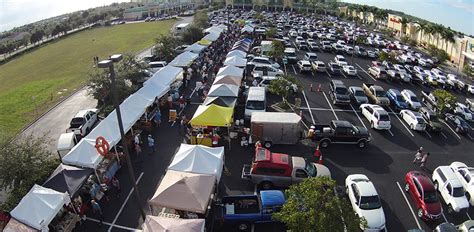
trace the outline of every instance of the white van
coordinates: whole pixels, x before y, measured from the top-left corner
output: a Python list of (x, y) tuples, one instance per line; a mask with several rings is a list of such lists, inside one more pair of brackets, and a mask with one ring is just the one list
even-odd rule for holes
[(190, 24), (188, 23), (180, 23), (182, 24), (178, 24), (175, 28), (174, 33), (175, 36), (179, 36), (180, 35), (187, 29)]
[(296, 50), (293, 48), (285, 48), (284, 53), (285, 58), (287, 59), (288, 63), (296, 63), (297, 56), (296, 54)]
[(248, 92), (247, 97), (245, 108), (244, 119), (249, 121), (253, 112), (265, 112), (266, 110), (266, 94), (265, 87), (250, 87)]
[(57, 147), (57, 151), (60, 156), (63, 157), (76, 145), (78, 141), (77, 140), (74, 132), (67, 132), (69, 133), (65, 133), (61, 134), (58, 140)]

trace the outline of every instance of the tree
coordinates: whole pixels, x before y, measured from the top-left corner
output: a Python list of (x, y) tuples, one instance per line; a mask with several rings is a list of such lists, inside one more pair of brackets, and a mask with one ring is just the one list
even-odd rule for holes
[(378, 59), (380, 61), (387, 61), (392, 63), (396, 63), (396, 55), (393, 53), (380, 52)]
[(267, 29), (265, 33), (266, 38), (274, 38), (276, 34), (277, 31), (276, 30), (273, 26), (272, 28)]
[(347, 199), (339, 196), (335, 193), (336, 182), (327, 177), (317, 177), (315, 178), (306, 178), (303, 182), (291, 186), (285, 193), (287, 200), (280, 212), (274, 213), (273, 218), (286, 224), (287, 228), (292, 231), (359, 231), (360, 225), (366, 226), (365, 220), (358, 217), (354, 212)]
[(443, 115), (453, 109), (454, 106), (457, 101), (456, 97), (454, 95), (447, 91), (442, 89), (438, 89), (433, 91), (433, 94), (436, 99), (436, 104), (437, 112), (441, 115)]
[(83, 11), (81, 15), (83, 19), (84, 17), (84, 19), (88, 18), (89, 14), (89, 12), (90, 11), (87, 10)]
[(281, 41), (275, 40), (273, 41), (272, 42), (272, 48), (269, 54), (275, 61), (279, 61), (284, 55), (285, 46)]
[(7, 196), (6, 200), (1, 207), (8, 212), (15, 207), (21, 199), (29, 190), (34, 184), (42, 184), (58, 164), (58, 159), (50, 153), (45, 145), (48, 142), (42, 137), (35, 138), (31, 135), (25, 137), (13, 140), (11, 143), (10, 139), (4, 136), (0, 136), (0, 186), (3, 189), (11, 189)]
[(407, 24), (410, 22), (406, 17), (402, 17), (401, 21), (400, 22), (402, 26), (401, 29), (401, 35), (405, 35), (406, 29)]
[(465, 64), (467, 65), (464, 65), (463, 69), (463, 73), (466, 74), (466, 75), (471, 77), (474, 76), (474, 70), (469, 64)]
[(168, 62), (170, 62), (175, 57), (176, 53), (174, 49), (179, 45), (179, 41), (178, 41), (173, 37), (169, 35), (160, 35), (156, 40), (157, 45), (155, 47), (153, 51), (153, 54)]
[(201, 29), (205, 29), (207, 25), (208, 21), (207, 11), (197, 11), (194, 16), (193, 23), (195, 26)]
[(420, 40), (423, 41), (423, 33), (426, 28), (427, 24), (422, 22), (419, 22), (417, 27), (416, 30), (418, 32), (420, 32)]
[(183, 43), (188, 44), (192, 44), (204, 37), (204, 32), (203, 34), (202, 29), (199, 28), (193, 24), (190, 26), (182, 33), (181, 38)]
[(268, 88), (270, 93), (280, 96), (285, 100), (289, 97), (291, 93), (295, 93), (298, 89), (302, 89), (297, 79), (291, 76), (285, 75), (287, 76), (280, 77), (275, 80), (271, 81)]

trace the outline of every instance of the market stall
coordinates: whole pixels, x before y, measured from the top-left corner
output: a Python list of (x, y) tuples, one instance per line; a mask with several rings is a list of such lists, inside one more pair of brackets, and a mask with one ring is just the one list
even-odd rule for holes
[(244, 68), (240, 68), (233, 66), (225, 66), (221, 68), (220, 68), (216, 76), (223, 76), (227, 75), (232, 76), (243, 77)]
[(234, 51), (230, 51), (227, 55), (226, 57), (230, 57), (237, 56), (235, 57), (245, 58), (247, 55), (247, 53), (243, 51), (237, 50), (232, 50)]
[(237, 98), (239, 94), (239, 86), (226, 84), (214, 84), (216, 85), (212, 85), (209, 91), (207, 96), (215, 96), (220, 97), (218, 96), (225, 97), (235, 97)]
[(210, 97), (208, 96), (204, 101), (202, 105), (204, 106), (208, 106), (209, 105), (214, 104), (218, 106), (234, 108), (236, 104), (237, 100), (236, 98), (232, 97)]
[(202, 174), (212, 175), (216, 176), (217, 183), (219, 182), (222, 172), (224, 164), (224, 147), (212, 147), (197, 145), (181, 144), (172, 161), (168, 168), (170, 170), (193, 173)]
[(195, 43), (184, 49), (184, 51), (188, 51), (199, 54), (202, 51), (207, 47), (206, 45), (202, 45), (196, 42), (197, 43)]
[(37, 230), (16, 220), (13, 218), (12, 218), (5, 227), (2, 231), (5, 232), (37, 232), (40, 230)]
[(236, 55), (237, 56), (227, 56), (227, 57), (224, 62), (224, 65), (229, 66), (241, 67), (245, 67), (247, 63), (247, 59), (241, 57)]
[(88, 168), (84, 169), (71, 166), (63, 164), (60, 164), (52, 174), (46, 181), (42, 186), (46, 188), (52, 189), (59, 192), (67, 192), (70, 196), (74, 196), (84, 183), (87, 179), (93, 172), (93, 170)]
[(220, 34), (208, 33), (210, 34), (208, 34), (201, 39), (206, 40), (213, 42), (217, 40), (219, 38)]
[(216, 177), (212, 175), (198, 174), (168, 170), (163, 178), (154, 195), (149, 201), (153, 214), (157, 215), (161, 212), (163, 208), (166, 208), (175, 210), (174, 214), (180, 215), (180, 218), (204, 218), (214, 197), (214, 192), (216, 185)]
[(220, 141), (223, 136), (221, 132), (220, 127), (227, 127), (227, 135), (229, 132), (228, 128), (232, 125), (234, 107), (224, 107), (212, 104), (205, 106), (203, 105), (199, 106), (195, 113), (190, 121), (190, 123), (193, 128), (191, 135), (191, 144), (197, 144), (209, 146), (219, 146)]
[(170, 65), (177, 67), (187, 67), (191, 65), (194, 60), (198, 57), (198, 54), (189, 51), (185, 51), (187, 52), (184, 52), (175, 57), (169, 64)]
[(254, 32), (254, 27), (249, 25), (245, 25), (241, 30), (241, 33), (244, 34), (244, 33), (251, 34)]
[(183, 77), (183, 69), (179, 67), (175, 67), (170, 65), (168, 65), (158, 71), (148, 80), (144, 83), (144, 86), (149, 85), (147, 84), (153, 83), (157, 85), (158, 86), (171, 86), (174, 82), (178, 81), (182, 81)]
[(57, 231), (71, 231), (79, 220), (79, 216), (76, 214), (68, 211), (63, 207), (71, 202), (68, 193), (63, 193), (37, 185), (34, 185), (26, 195), (22, 199), (19, 203), (11, 212), (12, 218), (28, 226), (40, 231), (49, 231), (49, 227), (53, 228)]
[(241, 86), (242, 80), (242, 76), (221, 75), (220, 75), (218, 77), (217, 75), (215, 79), (214, 80), (213, 85), (222, 84), (226, 84), (230, 85)]
[(142, 227), (143, 232), (167, 232), (171, 231), (176, 232), (205, 232), (205, 219), (190, 219), (170, 218), (162, 217), (147, 215), (144, 223)]

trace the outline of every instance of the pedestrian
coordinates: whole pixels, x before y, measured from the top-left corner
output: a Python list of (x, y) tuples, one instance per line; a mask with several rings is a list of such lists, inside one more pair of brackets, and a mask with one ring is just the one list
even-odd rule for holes
[(258, 139), (255, 144), (255, 148), (257, 149), (262, 148), (262, 144), (261, 143)]
[(91, 200), (91, 204), (93, 211), (94, 214), (98, 214), (100, 223), (100, 226), (102, 226), (103, 222), (103, 214), (100, 206), (99, 203), (94, 200)]
[(156, 123), (157, 127), (160, 127), (161, 123), (161, 111), (158, 109), (154, 117), (155, 125)]
[(185, 105), (185, 100), (183, 95), (181, 95), (179, 99), (179, 103), (180, 111), (182, 111), (184, 109)]
[(113, 177), (111, 182), (116, 194), (117, 198), (121, 198), (121, 189), (119, 180), (114, 176), (115, 177)]
[(426, 169), (425, 168), (428, 157), (430, 154), (429, 152), (428, 152), (424, 154), (421, 160), (420, 164), (420, 168)]
[(149, 135), (148, 136), (148, 145), (150, 152), (149, 154), (151, 155), (152, 153), (156, 151), (155, 146), (155, 141), (151, 134)]
[(179, 130), (179, 134), (184, 133), (184, 135), (186, 134), (187, 130), (186, 126), (187, 124), (187, 120), (186, 115), (183, 114), (180, 119)]
[(422, 159), (423, 147), (421, 147), (417, 150), (417, 154), (416, 152), (415, 157), (413, 161), (414, 164), (419, 163), (421, 160)]
[(258, 84), (257, 80), (255, 78), (252, 83), (252, 84), (255, 88)]
[(172, 109), (173, 107), (173, 99), (171, 94), (168, 94), (167, 100), (169, 108)]

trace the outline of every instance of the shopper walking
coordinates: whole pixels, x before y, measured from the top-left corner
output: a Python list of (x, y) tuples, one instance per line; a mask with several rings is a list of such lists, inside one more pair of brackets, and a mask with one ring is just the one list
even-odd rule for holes
[(157, 127), (160, 127), (161, 123), (161, 111), (158, 109), (154, 117), (154, 121)]
[(150, 155), (154, 152), (156, 151), (155, 146), (155, 141), (151, 134), (149, 135), (148, 136), (148, 141), (149, 153)]
[(118, 197), (116, 198), (121, 198), (121, 189), (119, 180), (114, 176), (112, 179), (111, 184), (112, 182), (112, 187), (114, 188), (115, 194)]
[(421, 162), (423, 154), (422, 155), (423, 151), (423, 147), (420, 147), (417, 151), (414, 158), (413, 163), (416, 164)]
[(102, 226), (103, 222), (103, 214), (100, 206), (99, 203), (94, 200), (91, 200), (91, 204), (93, 211), (94, 214), (99, 216), (100, 226)]
[(420, 164), (420, 168), (425, 169), (427, 160), (430, 154), (429, 152), (428, 152), (424, 154), (421, 160)]

